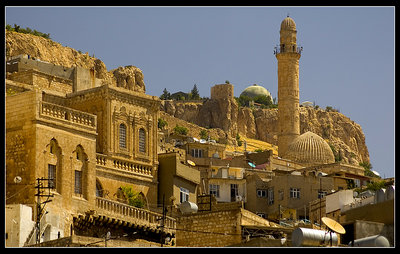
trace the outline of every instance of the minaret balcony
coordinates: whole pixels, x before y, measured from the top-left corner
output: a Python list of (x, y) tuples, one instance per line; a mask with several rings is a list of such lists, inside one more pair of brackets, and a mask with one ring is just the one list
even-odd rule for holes
[(296, 53), (301, 54), (303, 48), (304, 47), (295, 45), (291, 46), (280, 45), (281, 46), (275, 46), (274, 49), (274, 55), (282, 53)]

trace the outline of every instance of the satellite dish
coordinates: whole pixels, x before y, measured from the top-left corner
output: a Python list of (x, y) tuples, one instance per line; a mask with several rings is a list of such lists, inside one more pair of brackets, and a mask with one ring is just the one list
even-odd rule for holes
[(257, 167), (256, 166), (254, 163), (250, 162), (247, 162), (249, 163), (247, 164), (253, 168)]
[(380, 175), (377, 171), (373, 170), (372, 171), (376, 176), (380, 176)]
[(187, 160), (187, 163), (192, 166), (196, 166), (196, 165), (193, 161), (189, 160)]
[(331, 230), (336, 233), (341, 234), (345, 234), (346, 232), (342, 225), (337, 222), (334, 220), (330, 218), (326, 217), (322, 217), (321, 219), (324, 224)]
[(22, 177), (18, 176), (17, 176), (14, 178), (14, 182), (17, 184), (21, 182), (22, 181)]

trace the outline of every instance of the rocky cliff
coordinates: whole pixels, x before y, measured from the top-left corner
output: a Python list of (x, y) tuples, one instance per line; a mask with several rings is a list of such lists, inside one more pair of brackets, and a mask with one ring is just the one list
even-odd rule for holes
[(6, 58), (22, 54), (26, 54), (43, 61), (70, 68), (76, 66), (82, 67), (88, 69), (94, 68), (96, 77), (103, 80), (103, 84), (105, 83), (114, 86), (122, 87), (139, 92), (145, 92), (145, 84), (144, 84), (142, 71), (138, 67), (132, 66), (120, 67), (111, 71), (107, 71), (106, 65), (101, 60), (91, 56), (87, 53), (82, 53), (72, 48), (63, 46), (60, 44), (49, 39), (29, 34), (25, 34), (11, 31), (6, 31)]
[[(214, 139), (225, 139), (231, 144), (235, 143), (237, 133), (246, 138), (256, 139), (277, 145), (277, 109), (260, 109), (240, 108), (233, 98), (211, 99), (201, 102), (163, 101), (160, 109), (165, 112), (160, 116), (167, 120), (171, 129), (177, 123), (188, 128), (190, 135), (197, 136), (200, 130), (206, 128)], [(145, 88), (142, 71), (134, 66), (122, 67), (109, 71), (101, 60), (91, 56), (87, 53), (83, 54), (74, 49), (62, 45), (49, 39), (28, 34), (6, 31), (6, 58), (23, 54), (27, 54), (40, 60), (67, 67), (77, 66), (87, 68), (95, 68), (96, 78), (103, 79), (103, 83), (145, 93)], [(305, 108), (300, 108), (300, 123), (301, 133), (312, 131), (327, 140), (344, 162), (355, 164), (362, 161), (369, 162), (369, 154), (365, 142), (365, 137), (360, 126), (339, 112), (327, 112), (321, 109)]]
[[(226, 134), (228, 141), (234, 143), (237, 132), (242, 136), (267, 142), (277, 146), (278, 122), (278, 113), (277, 109), (251, 109), (247, 107), (241, 107), (239, 108), (235, 100), (223, 99), (214, 100), (214, 98), (200, 103), (176, 101), (163, 101), (161, 105), (161, 110), (172, 116), (195, 124), (205, 128), (215, 128), (223, 130)], [(369, 162), (369, 153), (365, 141), (365, 137), (361, 128), (358, 124), (339, 112), (328, 112), (324, 110), (305, 107), (300, 107), (300, 128), (301, 134), (310, 131), (314, 132), (325, 139), (333, 148), (335, 155), (344, 162), (358, 165), (359, 162)]]

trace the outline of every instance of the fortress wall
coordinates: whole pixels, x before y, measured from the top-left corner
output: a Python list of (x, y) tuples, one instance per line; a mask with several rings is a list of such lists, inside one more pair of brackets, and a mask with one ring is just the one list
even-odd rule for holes
[(211, 99), (233, 99), (234, 97), (234, 88), (232, 84), (220, 84), (212, 87), (211, 88)]

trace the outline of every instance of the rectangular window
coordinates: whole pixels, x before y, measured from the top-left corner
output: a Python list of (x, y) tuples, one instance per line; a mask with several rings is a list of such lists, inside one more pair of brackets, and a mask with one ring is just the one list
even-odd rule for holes
[(126, 126), (124, 124), (120, 124), (119, 129), (119, 144), (120, 148), (126, 148)]
[(56, 189), (56, 165), (48, 164), (48, 177), (49, 179), (48, 184), (49, 188), (54, 189)]
[(189, 201), (189, 190), (185, 188), (180, 187), (180, 203), (182, 203), (186, 201)]
[(300, 189), (296, 188), (290, 188), (290, 198), (295, 198), (300, 199)]
[(144, 153), (146, 153), (146, 134), (144, 129), (142, 128), (140, 129), (139, 130), (139, 152)]
[(274, 204), (274, 192), (273, 188), (269, 188), (268, 191), (268, 205), (270, 205)]
[(203, 150), (201, 149), (191, 149), (191, 155), (196, 158), (202, 158), (203, 156)]
[(209, 186), (209, 193), (213, 195), (218, 198), (219, 196), (219, 187), (220, 187), (219, 185), (211, 184)]
[(257, 190), (257, 197), (264, 198), (266, 197), (266, 190), (259, 190), (261, 189)]
[(231, 188), (231, 202), (237, 201), (236, 200), (237, 195), (238, 197), (238, 184), (230, 184)]
[(327, 191), (318, 191), (318, 199), (325, 197), (327, 193)]
[(78, 194), (82, 194), (82, 171), (75, 170), (75, 193)]

